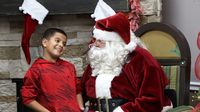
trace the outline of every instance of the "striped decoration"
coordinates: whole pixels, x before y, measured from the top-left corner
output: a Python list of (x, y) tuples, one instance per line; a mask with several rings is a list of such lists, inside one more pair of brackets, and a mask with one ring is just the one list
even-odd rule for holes
[(161, 66), (166, 75), (169, 80), (170, 84), (166, 87), (170, 89), (175, 89), (175, 90), (179, 89), (179, 82), (178, 84), (179, 80), (180, 70), (180, 66)]
[(179, 97), (179, 91), (180, 87), (179, 89), (180, 84), (179, 86), (180, 74), (180, 66), (161, 66), (161, 67), (165, 73), (166, 75), (169, 80), (169, 85), (167, 85), (166, 89), (174, 89), (176, 91), (177, 103), (178, 105)]

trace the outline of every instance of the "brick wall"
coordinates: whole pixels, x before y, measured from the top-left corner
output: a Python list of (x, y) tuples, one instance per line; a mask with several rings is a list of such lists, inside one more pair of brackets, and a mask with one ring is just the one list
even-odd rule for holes
[[(23, 15), (17, 15), (15, 16), (0, 16), (0, 112), (16, 112), (16, 87), (15, 83), (12, 83), (11, 78), (23, 78), (26, 71), (30, 65), (27, 65), (25, 58), (20, 45), (23, 28)], [(30, 43), (31, 45), (30, 49), (31, 53), (32, 62), (41, 54), (41, 50), (40, 43), (41, 39), (40, 38), (45, 29), (51, 27), (55, 27), (63, 29), (68, 35), (69, 39), (68, 38), (67, 49), (62, 57), (75, 64), (78, 76), (82, 76), (81, 75), (87, 62), (84, 53), (87, 49), (87, 43), (91, 35), (91, 31), (93, 27), (94, 23), (89, 14), (81, 14), (79, 15), (55, 15), (47, 16), (43, 24), (38, 26), (37, 29), (32, 36)], [(158, 21), (158, 23), (161, 19), (161, 16), (157, 16), (157, 5), (156, 0), (141, 0), (141, 3), (144, 9), (144, 13), (142, 19), (142, 24)]]

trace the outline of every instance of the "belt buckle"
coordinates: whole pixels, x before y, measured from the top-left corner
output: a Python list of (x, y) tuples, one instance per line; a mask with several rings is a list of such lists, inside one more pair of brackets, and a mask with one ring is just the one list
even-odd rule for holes
[(106, 105), (106, 112), (109, 112), (109, 104), (107, 96), (105, 99)]
[[(109, 105), (108, 98), (106, 97), (101, 100), (106, 100), (105, 101), (106, 112), (109, 112)], [(99, 112), (102, 112), (101, 106), (102, 108), (101, 104), (101, 101), (100, 102), (101, 98), (97, 98), (98, 106), (98, 108)]]
[(99, 112), (101, 112), (101, 105), (100, 98), (97, 98), (98, 106), (98, 108)]

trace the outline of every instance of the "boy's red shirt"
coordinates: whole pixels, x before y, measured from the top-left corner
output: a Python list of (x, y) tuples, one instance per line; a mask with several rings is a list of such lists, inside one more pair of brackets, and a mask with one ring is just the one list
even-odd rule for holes
[(50, 111), (53, 112), (78, 112), (81, 110), (80, 109), (77, 102), (76, 95), (77, 94), (76, 87), (76, 74), (74, 66), (70, 63), (61, 59), (58, 59), (56, 63), (50, 62), (41, 58), (38, 58), (27, 72), (25, 76), (23, 81), (23, 85), (21, 91), (22, 99), (24, 104), (27, 104), (34, 100), (38, 101), (39, 103)]

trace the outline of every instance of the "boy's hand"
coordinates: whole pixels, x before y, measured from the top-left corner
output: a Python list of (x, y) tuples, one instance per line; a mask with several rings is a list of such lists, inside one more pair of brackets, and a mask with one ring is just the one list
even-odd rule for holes
[(33, 101), (28, 104), (26, 104), (26, 106), (32, 109), (37, 112), (51, 112), (48, 110), (37, 102), (38, 101), (33, 100), (35, 101)]

